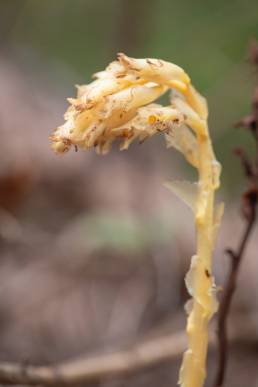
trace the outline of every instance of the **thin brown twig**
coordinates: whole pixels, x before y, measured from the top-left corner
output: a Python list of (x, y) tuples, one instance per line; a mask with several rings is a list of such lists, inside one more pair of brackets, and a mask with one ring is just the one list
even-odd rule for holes
[[(239, 245), (236, 251), (227, 248), (226, 252), (231, 259), (231, 269), (225, 287), (224, 293), (221, 302), (218, 317), (218, 342), (219, 360), (218, 369), (215, 382), (215, 387), (222, 387), (225, 382), (225, 377), (228, 360), (228, 344), (227, 323), (234, 293), (236, 288), (238, 275), (244, 256), (245, 250), (255, 224), (257, 216), (258, 196), (258, 85), (254, 93), (252, 105), (252, 113), (240, 121), (236, 126), (245, 128), (251, 132), (255, 140), (256, 146), (256, 154), (253, 160), (249, 159), (244, 150), (240, 148), (236, 150), (236, 154), (240, 159), (244, 173), (247, 179), (248, 186), (242, 197), (242, 213), (246, 223)], [(253, 42), (250, 51), (250, 62), (255, 65), (258, 74), (258, 43)]]

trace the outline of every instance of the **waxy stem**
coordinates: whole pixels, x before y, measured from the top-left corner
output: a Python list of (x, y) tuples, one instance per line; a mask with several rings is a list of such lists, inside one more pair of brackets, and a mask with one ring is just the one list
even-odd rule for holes
[(187, 320), (188, 349), (185, 354), (180, 372), (180, 384), (184, 387), (202, 387), (206, 376), (206, 362), (208, 343), (208, 323), (213, 314), (216, 310), (213, 280), (211, 273), (212, 255), (214, 240), (214, 191), (218, 188), (219, 170), (219, 166), (215, 159), (206, 122), (202, 121), (196, 128), (199, 153), (199, 161), (198, 170), (199, 178), (198, 182), (199, 188), (198, 196), (196, 206), (195, 220), (197, 235), (197, 255), (192, 258), (191, 268), (188, 276), (191, 277), (191, 290), (188, 283), (187, 285), (192, 297), (192, 308)]

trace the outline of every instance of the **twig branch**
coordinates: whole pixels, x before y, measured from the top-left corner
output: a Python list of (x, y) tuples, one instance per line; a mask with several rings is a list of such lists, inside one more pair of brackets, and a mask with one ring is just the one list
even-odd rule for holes
[[(239, 271), (244, 255), (245, 249), (254, 227), (257, 215), (258, 195), (258, 86), (257, 86), (253, 97), (252, 110), (252, 114), (240, 121), (236, 126), (240, 126), (245, 128), (251, 132), (255, 140), (256, 146), (256, 153), (254, 160), (250, 160), (243, 149), (239, 148), (235, 153), (240, 159), (242, 167), (248, 182), (248, 187), (242, 197), (242, 213), (246, 223), (244, 231), (237, 250), (227, 249), (226, 252), (231, 258), (231, 269), (225, 287), (224, 294), (221, 301), (218, 318), (218, 335), (219, 357), (219, 362), (215, 385), (216, 387), (220, 387), (224, 385), (228, 358), (228, 347), (227, 322), (233, 297), (235, 290)], [(258, 71), (258, 43), (253, 43), (250, 52), (250, 61), (256, 66)]]
[(231, 259), (231, 271), (228, 278), (225, 288), (223, 297), (220, 306), (218, 318), (218, 331), (219, 353), (219, 366), (215, 386), (221, 387), (224, 383), (226, 369), (227, 365), (228, 355), (228, 345), (227, 322), (228, 318), (233, 297), (236, 286), (237, 279), (240, 266), (243, 256), (244, 251), (252, 230), (255, 220), (255, 212), (247, 223), (243, 235), (240, 245), (236, 254), (231, 248), (226, 251)]
[[(184, 332), (177, 332), (146, 339), (144, 342), (137, 343), (130, 348), (117, 350), (116, 352), (106, 354), (102, 354), (91, 357), (83, 357), (56, 365), (46, 366), (38, 366), (24, 365), (20, 363), (0, 362), (0, 383), (8, 385), (20, 384), (26, 387), (40, 385), (44, 386), (59, 387), (81, 385), (85, 386), (86, 383), (127, 375), (159, 364), (168, 360), (175, 359), (182, 354), (187, 345), (187, 340)], [(230, 340), (236, 342), (242, 342), (249, 345), (254, 345), (254, 334), (251, 339), (247, 328), (250, 319), (240, 318), (239, 325), (244, 328), (240, 331), (237, 326), (232, 327), (229, 333)], [(209, 340), (211, 348), (215, 348), (216, 342), (216, 337), (212, 331)], [(164, 330), (164, 326), (156, 331)], [(256, 345), (258, 340), (255, 340)]]
[(179, 333), (169, 334), (165, 336), (151, 339), (143, 343), (137, 344), (130, 348), (107, 354), (97, 355), (93, 357), (84, 357), (54, 366), (30, 366), (12, 363), (0, 363), (0, 382), (7, 384), (35, 385), (54, 386), (67, 386), (76, 385), (112, 377), (123, 375), (137, 371), (176, 357), (181, 354), (187, 345), (186, 337), (184, 331)]

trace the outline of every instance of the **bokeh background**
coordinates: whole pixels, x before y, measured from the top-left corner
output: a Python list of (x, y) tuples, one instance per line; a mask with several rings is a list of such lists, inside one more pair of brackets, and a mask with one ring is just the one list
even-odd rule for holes
[[(157, 136), (141, 146), (135, 144), (126, 152), (113, 151), (105, 157), (96, 156), (93, 152), (72, 152), (62, 157), (55, 156), (49, 148), (49, 136), (54, 128), (63, 122), (63, 114), (67, 106), (66, 98), (75, 95), (74, 84), (90, 83), (91, 74), (104, 68), (120, 51), (136, 57), (157, 57), (177, 63), (190, 73), (194, 84), (208, 99), (210, 110), (210, 125), (216, 153), (223, 165), (222, 188), (220, 194), (227, 207), (216, 251), (214, 268), (218, 285), (222, 287), (228, 268), (228, 261), (223, 252), (226, 246), (235, 247), (242, 229), (239, 199), (245, 183), (240, 166), (231, 150), (236, 146), (245, 146), (252, 154), (253, 144), (247, 133), (233, 128), (233, 123), (249, 112), (251, 97), (255, 82), (254, 72), (247, 62), (247, 49), (251, 40), (258, 37), (258, 0), (198, 0), (194, 1), (148, 0), (0, 0), (0, 341), (0, 359), (35, 364), (50, 364), (82, 355), (89, 355), (131, 344), (151, 335), (182, 330), (185, 324), (183, 306), (188, 297), (184, 287), (184, 277), (194, 250), (194, 232), (191, 213), (161, 185), (166, 179), (196, 178), (179, 154), (165, 149), (163, 139)], [(232, 344), (227, 386), (258, 386), (258, 290), (257, 227), (246, 254), (233, 307), (230, 324), (247, 319), (249, 340), (239, 340)], [(128, 377), (99, 382), (100, 386), (175, 386), (180, 357), (173, 362), (168, 362)], [(216, 370), (216, 350), (210, 352), (208, 385), (212, 385), (212, 377)]]

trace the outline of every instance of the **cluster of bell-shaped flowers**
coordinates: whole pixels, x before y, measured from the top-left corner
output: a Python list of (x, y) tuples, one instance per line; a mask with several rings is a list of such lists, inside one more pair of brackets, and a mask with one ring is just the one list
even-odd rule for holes
[[(190, 83), (190, 79), (183, 69), (176, 65), (162, 60), (154, 59), (138, 59), (130, 58), (123, 54), (118, 54), (118, 60), (112, 62), (105, 70), (94, 74), (96, 80), (89, 84), (78, 86), (77, 98), (68, 98), (70, 105), (64, 116), (66, 123), (55, 130), (51, 137), (53, 150), (58, 153), (63, 153), (69, 150), (71, 146), (87, 149), (95, 147), (97, 152), (103, 154), (107, 153), (115, 140), (121, 140), (120, 149), (126, 149), (136, 138), (140, 143), (160, 131), (165, 134), (167, 145), (172, 146), (181, 151), (192, 165), (197, 166), (198, 160), (196, 138), (191, 129), (195, 130), (195, 122), (199, 123), (202, 118), (207, 119), (207, 110), (204, 98), (199, 95)], [(171, 95), (171, 100), (169, 106), (163, 106), (154, 102), (169, 89), (176, 90)]]

